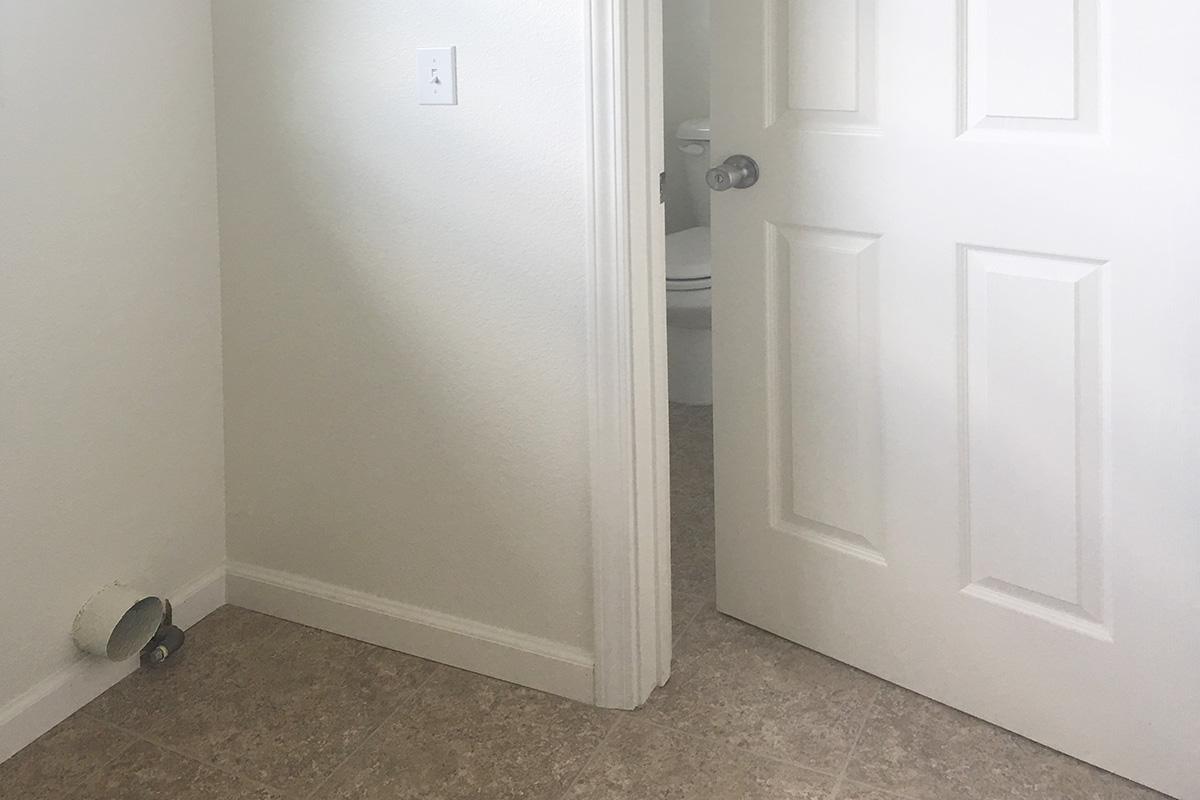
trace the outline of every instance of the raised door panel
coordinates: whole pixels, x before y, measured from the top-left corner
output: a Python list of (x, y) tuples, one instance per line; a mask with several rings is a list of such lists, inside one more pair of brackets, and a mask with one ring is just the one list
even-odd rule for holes
[(878, 323), (880, 238), (871, 234), (786, 225), (768, 226), (771, 269), (769, 293), (775, 304), (769, 323), (770, 399), (773, 526), (872, 561), (883, 562), (881, 483), (882, 462)]
[(1103, 512), (1105, 476), (1104, 420), (1106, 388), (1106, 264), (1101, 261), (962, 246), (963, 318), (965, 535), (963, 545), (963, 583), (967, 593), (1105, 639), (1109, 638), (1105, 605)]
[(767, 99), (766, 122), (768, 126), (780, 123), (804, 129), (833, 132), (864, 132), (877, 126), (877, 33), (876, 0), (768, 0), (765, 37), (767, 44), (766, 71)]
[(1101, 133), (1104, 92), (1104, 0), (959, 0), (960, 55), (960, 135), (985, 137), (1000, 134), (1019, 137), (1060, 134), (1093, 135)]

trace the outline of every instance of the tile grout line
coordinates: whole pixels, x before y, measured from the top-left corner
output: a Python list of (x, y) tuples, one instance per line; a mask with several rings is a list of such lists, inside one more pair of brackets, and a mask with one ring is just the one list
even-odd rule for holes
[(94, 716), (89, 713), (80, 712), (90, 719), (132, 737), (137, 740), (183, 759), (265, 790), (287, 797), (291, 795), (280, 788), (241, 774), (223, 766), (211, 763), (195, 755), (150, 736)]
[(668, 732), (730, 752), (744, 756), (748, 756), (799, 769), (825, 777), (836, 780), (837, 775), (831, 772), (813, 767), (799, 762), (789, 760), (768, 752), (752, 748), (746, 748), (733, 745), (718, 739), (682, 730), (657, 722), (647, 719), (637, 720), (659, 730)]
[(898, 794), (891, 790), (887, 789), (871, 784), (855, 782), (855, 784), (869, 790), (885, 796), (889, 798), (894, 798), (894, 800), (922, 800), (909, 795)]
[[(84, 787), (89, 781), (103, 770), (119, 759), (139, 741), (122, 730), (118, 731), (128, 737), (129, 741), (112, 756), (76, 780), (69, 782), (63, 786), (63, 794)], [(90, 715), (77, 712), (82, 717), (107, 727), (107, 723), (93, 719)]]
[(414, 702), (419, 693), (423, 689), (441, 672), (448, 667), (436, 662), (428, 662), (435, 664), (435, 668), (418, 684), (406, 692), (396, 707), (391, 710), (380, 722), (365, 735), (360, 743), (356, 746), (317, 783), (312, 790), (303, 795), (304, 800), (309, 800), (317, 796), (319, 792), (327, 786), (340, 769), (367, 746), (377, 733), (381, 730), (412, 702)]
[(699, 594), (687, 594), (688, 597), (701, 600), (701, 604), (698, 607), (688, 618), (683, 624), (678, 632), (673, 632), (672, 648), (673, 654), (676, 647), (686, 634), (692, 627), (709, 604), (709, 599)]
[[(298, 794), (264, 782), (229, 768), (208, 761), (203, 758), (137, 730), (123, 726), (100, 717), (81, 708), (77, 713), (86, 718), (171, 754), (254, 786), (286, 797), (309, 796), (309, 794)], [(437, 675), (442, 667), (435, 662), (427, 662), (434, 664), (435, 668), (413, 688), (402, 693), (396, 707), (389, 711), (385, 718), (365, 736), (363, 742), (352, 751), (351, 755), (357, 752), (375, 732), (400, 711), (415, 694)], [(291, 621), (258, 612), (250, 612), (279, 621), (280, 625), (257, 641), (266, 642), (285, 635), (289, 628), (308, 628)], [(333, 771), (322, 777), (312, 793), (322, 788), (332, 774), (351, 756), (347, 756)]]
[(559, 797), (559, 800), (566, 800), (580, 779), (593, 764), (599, 755), (607, 746), (614, 733), (622, 724), (627, 717), (619, 714), (605, 733), (601, 740), (592, 751), (581, 767), (567, 784), (563, 792)]
[[(648, 719), (637, 720), (650, 726), (743, 755), (748, 755), (807, 771), (831, 778), (835, 781), (827, 800), (836, 800), (839, 794), (844, 787), (846, 774), (868, 725), (878, 700), (889, 683), (881, 681), (866, 707), (863, 720), (850, 747), (844, 764), (837, 774), (812, 767), (801, 762), (793, 761), (759, 749), (738, 747), (716, 738), (711, 738)], [(907, 795), (899, 794), (891, 790), (863, 782), (855, 782), (863, 787), (900, 800), (914, 800)], [(690, 631), (707, 607), (701, 606), (683, 627), (682, 631), (675, 637), (675, 644), (682, 640), (683, 636)], [(689, 597), (699, 597), (700, 595), (688, 593)]]
[[(260, 788), (286, 797), (292, 794), (279, 788), (225, 767), (210, 762), (140, 731), (117, 724), (87, 711), (86, 706), (76, 711), (79, 715), (134, 739), (121, 753), (87, 776), (89, 779), (118, 758), (139, 742), (147, 744), (183, 759)], [(225, 607), (230, 607), (275, 620), (279, 623), (266, 635), (257, 640), (258, 645), (270, 641), (283, 635), (289, 626), (297, 625), (287, 620), (226, 603), (214, 610), (188, 629), (200, 624)], [(148, 667), (142, 666), (121, 681), (126, 680)]]
[[(675, 728), (669, 725), (649, 719), (639, 719), (632, 717), (635, 721), (656, 729), (713, 746), (728, 752), (744, 756), (748, 756), (799, 769), (838, 781), (834, 788), (841, 790), (840, 778), (849, 766), (850, 758), (838, 773), (823, 770), (797, 761), (793, 761), (763, 750), (740, 747), (718, 739)], [(862, 786), (900, 800), (914, 800), (916, 799), (869, 783), (855, 781)], [(875, 703), (885, 687), (881, 685), (869, 705), (869, 712), (874, 710)], [(864, 722), (851, 749), (852, 754), (865, 731), (866, 722)], [(831, 794), (827, 800), (835, 800), (836, 796)]]
[[(665, 732), (669, 732), (695, 741), (707, 744), (737, 755), (748, 756), (799, 769), (838, 781), (838, 774), (784, 758), (762, 750), (741, 747), (713, 738), (678, 729), (652, 720), (643, 719), (636, 721)], [(900, 800), (916, 800), (907, 795), (902, 795), (875, 785), (861, 782), (855, 782), (865, 788), (870, 789)], [(827, 800), (835, 800), (836, 796), (831, 794)], [(841, 783), (834, 787), (840, 789)], [(881, 686), (878, 693), (882, 693)], [(865, 732), (865, 728), (859, 733)]]
[[(714, 737), (710, 737), (684, 730), (665, 723), (647, 719), (641, 720), (658, 729), (671, 731), (692, 739), (727, 748), (732, 748), (738, 752), (757, 756), (771, 761), (806, 770), (834, 779), (836, 786), (840, 786), (840, 777), (848, 766), (851, 757), (860, 737), (865, 729), (866, 721), (884, 687), (880, 685), (867, 705), (864, 720), (861, 724), (854, 742), (848, 750), (846, 763), (836, 772), (819, 769), (799, 761), (794, 761), (771, 752), (755, 748), (732, 745)], [(793, 644), (799, 648), (803, 645)]]
[(855, 754), (870, 722), (877, 702), (883, 691), (884, 687), (881, 683), (877, 688), (866, 707), (862, 721), (848, 751), (845, 761), (838, 775), (832, 792), (829, 800), (837, 800), (846, 782), (846, 776)]
[[(201, 759), (177, 750), (138, 731), (122, 726), (100, 717), (87, 710), (87, 704), (78, 710), (74, 714), (128, 737), (130, 741), (113, 756), (88, 773), (81, 780), (68, 785), (67, 789), (80, 788), (96, 775), (123, 756), (139, 742), (147, 744), (181, 758), (216, 770), (231, 777), (248, 781), (259, 787), (273, 792), (280, 793), (279, 789), (205, 762)], [(225, 603), (194, 623), (191, 627), (198, 625), (229, 604)], [(277, 635), (285, 626), (279, 625), (260, 641), (266, 641)], [(122, 679), (120, 683), (130, 678), (147, 667), (143, 665)]]

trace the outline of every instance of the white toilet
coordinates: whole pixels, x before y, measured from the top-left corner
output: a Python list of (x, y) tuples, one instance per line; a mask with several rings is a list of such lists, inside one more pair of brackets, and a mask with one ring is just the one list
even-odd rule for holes
[(666, 236), (669, 397), (671, 401), (692, 405), (710, 405), (712, 401), (712, 324), (711, 283), (710, 190), (704, 180), (709, 164), (710, 122), (706, 119), (686, 121), (676, 131), (677, 146), (685, 154), (688, 198), (701, 225)]

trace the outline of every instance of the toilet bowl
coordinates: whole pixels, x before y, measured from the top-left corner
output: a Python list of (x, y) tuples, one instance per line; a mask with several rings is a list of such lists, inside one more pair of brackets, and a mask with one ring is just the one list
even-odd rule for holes
[(699, 226), (667, 235), (667, 280), (668, 370), (670, 401), (692, 405), (708, 405), (712, 403), (712, 314), (711, 291), (711, 239), (709, 226)]

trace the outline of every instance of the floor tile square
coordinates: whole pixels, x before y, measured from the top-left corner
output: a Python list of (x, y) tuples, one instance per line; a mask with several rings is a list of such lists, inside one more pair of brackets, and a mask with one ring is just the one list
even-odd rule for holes
[(1163, 800), (1163, 796), (975, 718), (898, 687), (888, 685), (877, 700), (847, 772), (847, 777), (917, 800)]
[(872, 701), (882, 684), (878, 679), (709, 609), (694, 621), (678, 646), (672, 680), (655, 692), (640, 713), (648, 720), (674, 729), (791, 761), (823, 772), (838, 773), (846, 763)]
[(217, 621), (229, 634), (215, 637), (211, 628), (200, 630), (180, 652), (181, 663), (138, 672), (90, 705), (86, 711), (207, 763), (288, 792), (310, 792), (438, 667), (432, 662), (310, 628), (239, 610), (223, 611)]
[(0, 765), (0, 797), (27, 800), (58, 800), (65, 791), (73, 787), (134, 744), (135, 739), (95, 720), (76, 714), (63, 722)]
[(142, 742), (133, 746), (118, 758), (101, 769), (81, 786), (65, 796), (65, 800), (285, 800), (284, 795)]
[(710, 742), (630, 720), (622, 720), (567, 795), (567, 800), (671, 800), (686, 798), (709, 800), (828, 800), (834, 779), (801, 768), (746, 753)]
[(896, 795), (856, 784), (847, 783), (843, 785), (833, 800), (905, 800)]
[(447, 667), (417, 691), (415, 701), (400, 711), (314, 795), (321, 800), (557, 800), (588, 761), (615, 719), (615, 713)]

